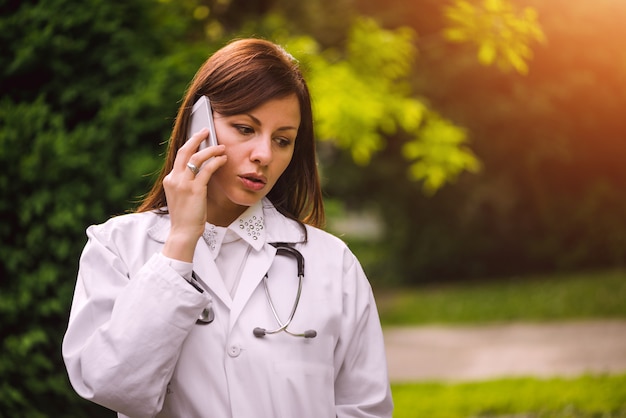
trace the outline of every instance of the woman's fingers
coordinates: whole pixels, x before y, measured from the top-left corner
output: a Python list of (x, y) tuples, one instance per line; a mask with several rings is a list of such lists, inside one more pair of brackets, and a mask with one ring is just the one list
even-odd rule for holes
[[(205, 139), (209, 131), (205, 129), (191, 136), (193, 137), (178, 150), (173, 169), (165, 176), (163, 183), (170, 213), (172, 223), (188, 223), (202, 226), (205, 221), (207, 186), (211, 177), (220, 167), (226, 163), (225, 146), (219, 145), (210, 147), (197, 151), (197, 147), (201, 141)], [(181, 213), (186, 215), (182, 218), (177, 217)]]
[[(194, 175), (197, 179), (202, 172), (203, 174), (199, 179), (203, 179), (206, 184), (212, 174), (225, 163), (225, 146), (221, 145), (217, 145), (217, 146), (205, 148), (193, 154), (185, 165), (187, 170)], [(196, 173), (193, 167), (198, 168)]]
[(179, 148), (176, 159), (174, 164), (174, 168), (179, 170), (186, 166), (187, 162), (190, 160), (191, 156), (197, 152), (201, 142), (207, 139), (209, 134), (208, 128), (205, 128), (200, 131), (195, 133), (189, 138), (185, 144)]
[[(222, 166), (227, 162), (227, 158), (226, 154), (222, 154), (213, 156), (207, 160), (199, 167), (199, 171), (195, 178), (198, 182), (203, 184), (207, 184), (214, 173)], [(213, 148), (220, 147), (219, 145)]]
[[(209, 147), (198, 150), (199, 144), (208, 139), (209, 130), (205, 128), (194, 134), (179, 150), (174, 164), (173, 171), (179, 173), (186, 173), (194, 179), (206, 165), (205, 163), (215, 157), (224, 155), (225, 148), (222, 144), (213, 147)], [(213, 168), (210, 172), (209, 175), (224, 163), (211, 164)], [(205, 180), (208, 181), (208, 176)]]
[(193, 135), (178, 151), (172, 171), (166, 175), (163, 181), (170, 217), (171, 228), (170, 233), (163, 250), (163, 255), (185, 261), (191, 261), (197, 240), (203, 232), (206, 221), (207, 187), (211, 177), (217, 169), (226, 163), (225, 146), (221, 145), (204, 148), (198, 151), (199, 144), (208, 137), (208, 128)]

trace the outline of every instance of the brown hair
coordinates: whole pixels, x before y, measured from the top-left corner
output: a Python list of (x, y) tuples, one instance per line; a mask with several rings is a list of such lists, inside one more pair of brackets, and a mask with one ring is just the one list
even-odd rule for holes
[(293, 219), (316, 226), (322, 226), (324, 222), (324, 211), (320, 183), (317, 168), (310, 94), (295, 59), (282, 48), (274, 43), (259, 39), (242, 39), (230, 43), (211, 56), (199, 69), (188, 88), (178, 112), (170, 139), (164, 165), (156, 182), (137, 210), (141, 212), (161, 209), (167, 205), (163, 184), (164, 177), (172, 170), (177, 151), (186, 141), (191, 109), (196, 100), (203, 95), (208, 96), (215, 111), (227, 116), (245, 113), (270, 100), (283, 98), (292, 94), (297, 95), (300, 105), (301, 121), (295, 143), (294, 152), (290, 163), (267, 196), (280, 213)]

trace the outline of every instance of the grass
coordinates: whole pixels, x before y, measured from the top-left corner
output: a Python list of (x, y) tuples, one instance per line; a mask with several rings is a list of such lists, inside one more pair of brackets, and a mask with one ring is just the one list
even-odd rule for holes
[(485, 382), (460, 383), (455, 384), (435, 383), (397, 384), (392, 386), (394, 396), (395, 408), (394, 418), (424, 417), (433, 418), (481, 417), (534, 418), (609, 418), (626, 417), (626, 374), (616, 376), (584, 376), (574, 379), (548, 379), (544, 380), (527, 378), (493, 380)]
[[(562, 320), (609, 319), (626, 318), (626, 271), (614, 271), (519, 278), (481, 283), (466, 283), (377, 292), (376, 296), (383, 326), (401, 326), (435, 324), (450, 325), (521, 321), (541, 322)], [(435, 418), (611, 418), (626, 417), (626, 374), (620, 375), (585, 376), (569, 379), (514, 378), (462, 383), (427, 382), (392, 384), (395, 406), (394, 418), (422, 417)]]
[(380, 315), (383, 326), (394, 325), (454, 324), (482, 323), (512, 321), (531, 321), (535, 322), (561, 320), (610, 318), (626, 318), (626, 271), (616, 270), (612, 271), (509, 279), (484, 283), (467, 283), (407, 289), (381, 291), (376, 293)]

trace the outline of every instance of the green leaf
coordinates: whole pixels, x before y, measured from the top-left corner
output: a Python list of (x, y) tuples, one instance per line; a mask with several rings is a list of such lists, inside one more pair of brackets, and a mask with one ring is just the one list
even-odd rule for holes
[(490, 41), (486, 41), (481, 44), (478, 53), (478, 59), (480, 63), (484, 65), (488, 65), (492, 64), (495, 60), (497, 53), (495, 45)]
[(447, 25), (443, 32), (444, 38), (451, 42), (466, 43), (472, 43), (478, 48), (477, 59), (482, 65), (490, 65), (497, 64), (499, 68), (506, 70), (513, 68), (520, 74), (528, 74), (528, 61), (532, 56), (530, 45), (534, 42), (545, 43), (545, 36), (538, 22), (538, 15), (535, 9), (527, 7), (520, 11), (516, 10), (509, 0), (484, 0), (481, 5), (473, 6), (464, 1), (458, 0), (444, 9), (444, 15), (447, 21)]

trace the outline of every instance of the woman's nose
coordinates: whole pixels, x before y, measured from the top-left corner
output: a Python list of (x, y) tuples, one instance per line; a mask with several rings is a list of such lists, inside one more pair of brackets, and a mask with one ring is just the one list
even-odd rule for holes
[(271, 138), (263, 136), (258, 136), (253, 142), (253, 146), (251, 151), (250, 158), (252, 161), (264, 166), (268, 165), (272, 160), (273, 156), (272, 149), (272, 145)]

